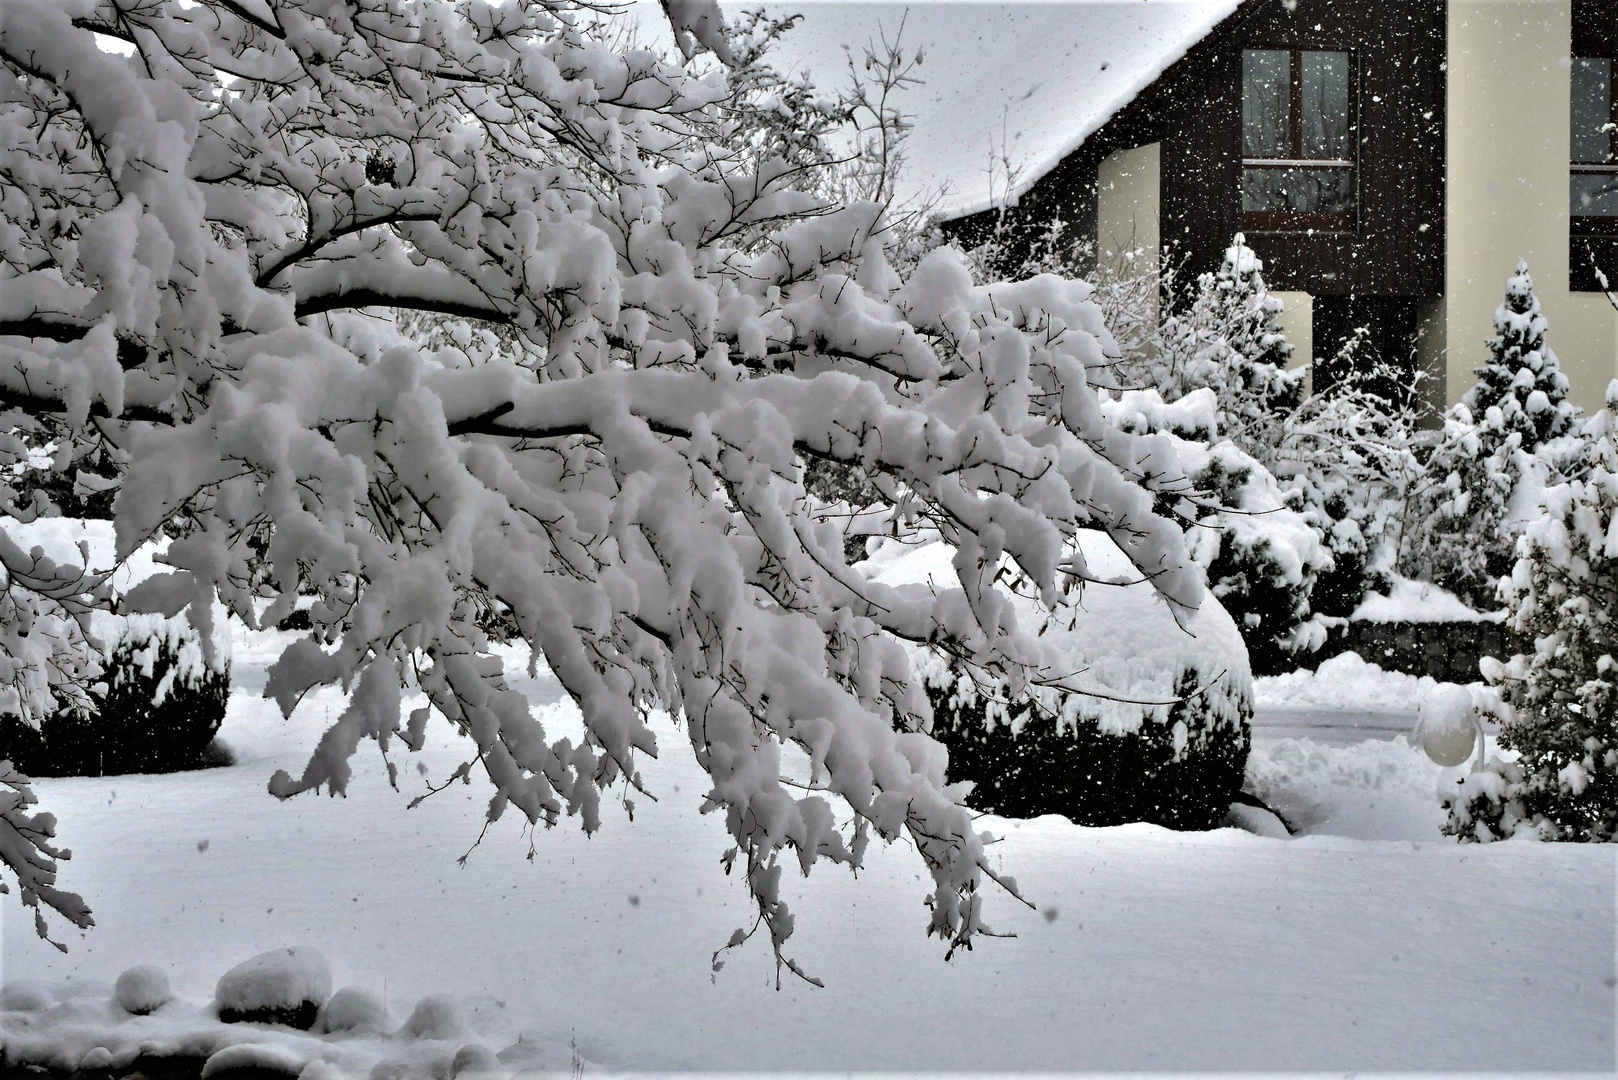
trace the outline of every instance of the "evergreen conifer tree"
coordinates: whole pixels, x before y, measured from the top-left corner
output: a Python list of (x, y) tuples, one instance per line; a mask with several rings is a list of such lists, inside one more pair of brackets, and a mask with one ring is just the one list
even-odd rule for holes
[(1569, 383), (1547, 343), (1547, 326), (1524, 261), (1519, 261), (1494, 318), (1495, 336), (1489, 340), (1490, 362), (1473, 370), (1479, 380), (1446, 415), (1443, 438), (1426, 465), (1424, 482), (1411, 501), (1402, 569), (1411, 576), (1439, 583), (1478, 607), (1495, 607), (1498, 580), (1512, 568), (1518, 529), (1512, 527), (1509, 511), (1512, 495), (1524, 473), (1535, 468), (1533, 458), (1560, 459), (1560, 453), (1547, 453), (1547, 444), (1570, 435), (1580, 412), (1567, 398)]
[(1200, 275), (1195, 299), (1186, 314), (1169, 316), (1163, 328), (1163, 348), (1156, 379), (1166, 401), (1172, 401), (1202, 386), (1213, 389), (1218, 400), (1220, 431), (1245, 451), (1267, 465), (1272, 464), (1283, 421), (1302, 402), (1304, 371), (1285, 368), (1294, 350), (1278, 323), (1283, 301), (1269, 293), (1262, 275), (1263, 263), (1238, 232), (1217, 273)]
[(1512, 574), (1500, 584), (1512, 628), (1533, 642), (1533, 653), (1489, 664), (1484, 674), (1499, 687), (1505, 708), (1499, 744), (1521, 755), (1512, 763), (1495, 758), (1459, 783), (1444, 830), (1465, 840), (1491, 840), (1531, 828), (1547, 839), (1611, 842), (1618, 837), (1618, 659), (1618, 445), (1615, 441), (1618, 380), (1608, 387), (1606, 407), (1585, 425), (1578, 477), (1546, 490), (1543, 514), (1526, 529)]
[[(1519, 259), (1514, 275), (1508, 279), (1503, 303), (1494, 313), (1495, 336), (1489, 340), (1490, 362), (1473, 370), (1479, 382), (1462, 398), (1475, 420), (1499, 431), (1498, 441), (1513, 432), (1520, 434), (1523, 449), (1531, 452), (1547, 442), (1572, 432), (1579, 409), (1566, 400), (1570, 385), (1546, 339), (1547, 324), (1540, 307), (1526, 263)], [(1487, 415), (1495, 407), (1501, 414), (1498, 424), (1489, 424)], [(1492, 453), (1496, 446), (1486, 446), (1483, 452)]]

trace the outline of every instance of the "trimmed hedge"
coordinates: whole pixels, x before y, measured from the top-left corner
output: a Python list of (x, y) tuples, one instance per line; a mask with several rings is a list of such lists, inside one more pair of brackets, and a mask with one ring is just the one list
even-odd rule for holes
[(1023, 705), (1004, 710), (1009, 721), (991, 722), (982, 700), (961, 698), (946, 687), (928, 687), (935, 714), (933, 734), (949, 750), (949, 780), (971, 780), (975, 786), (965, 802), (973, 808), (1017, 819), (1055, 813), (1087, 827), (1147, 822), (1185, 831), (1218, 828), (1241, 791), (1251, 740), (1252, 701), (1244, 694), (1233, 693), (1223, 678), (1204, 690), (1192, 672), (1183, 669), (1176, 680), (1177, 703), (1165, 709), (1145, 707), (1139, 728), (1129, 733), (1105, 729), (1098, 717), (1081, 712), (1073, 721), (1060, 723), (1050, 712)]
[(224, 715), (229, 691), (228, 663), (206, 663), (196, 634), (185, 621), (138, 615), (123, 622), (117, 635), (108, 642), (107, 678), (90, 693), (96, 708), (87, 715), (61, 711), (46, 717), (37, 731), (13, 716), (0, 719), (0, 758), (9, 758), (18, 770), (30, 776), (91, 776), (171, 772), (199, 768), (218, 762), (218, 751), (211, 747)]

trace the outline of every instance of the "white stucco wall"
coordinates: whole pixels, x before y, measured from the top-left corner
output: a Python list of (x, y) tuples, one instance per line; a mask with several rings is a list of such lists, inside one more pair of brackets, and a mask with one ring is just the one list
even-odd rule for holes
[(1282, 300), (1285, 306), (1277, 320), (1288, 340), (1294, 347), (1291, 363), (1287, 366), (1293, 368), (1310, 364), (1313, 358), (1312, 321), (1313, 317), (1313, 298), (1309, 293), (1298, 291), (1274, 291), (1272, 295)]
[(1160, 144), (1153, 143), (1142, 147), (1115, 152), (1102, 160), (1098, 167), (1097, 216), (1097, 263), (1106, 271), (1124, 273), (1159, 272), (1160, 261)]
[(1445, 320), (1447, 396), (1453, 402), (1475, 381), (1471, 369), (1483, 360), (1504, 285), (1518, 258), (1527, 259), (1549, 327), (1549, 341), (1571, 382), (1573, 399), (1587, 410), (1600, 408), (1607, 382), (1618, 375), (1618, 315), (1600, 294), (1570, 293), (1567, 279), (1571, 0), (1449, 0), (1449, 38)]

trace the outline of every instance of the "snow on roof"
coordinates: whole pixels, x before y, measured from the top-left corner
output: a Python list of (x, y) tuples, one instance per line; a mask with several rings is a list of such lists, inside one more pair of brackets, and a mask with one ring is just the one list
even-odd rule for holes
[[(803, 22), (782, 42), (777, 67), (809, 71), (820, 88), (830, 91), (846, 82), (845, 45), (859, 58), (865, 44), (903, 26), (903, 45), (924, 48), (923, 84), (904, 93), (898, 107), (914, 116), (903, 186), (907, 194), (947, 189), (937, 211), (945, 218), (957, 217), (1017, 199), (1236, 9), (1241, 0), (1050, 0), (1015, 3), (950, 2), (939, 0), (842, 3), (801, 1), (771, 5), (772, 10), (802, 12)], [(1009, 184), (1002, 158), (1008, 159), (1015, 178)], [(751, 5), (726, 3), (731, 12)]]

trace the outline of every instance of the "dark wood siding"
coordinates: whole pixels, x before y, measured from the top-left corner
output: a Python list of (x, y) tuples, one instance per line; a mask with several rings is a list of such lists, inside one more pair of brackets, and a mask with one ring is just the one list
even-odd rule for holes
[[(1618, 0), (1572, 0), (1572, 54), (1578, 57), (1607, 57), (1618, 60)], [(1594, 267), (1599, 267), (1613, 287), (1618, 287), (1618, 235), (1580, 235), (1586, 231), (1575, 226), (1570, 237), (1569, 254), (1569, 284), (1572, 291), (1599, 291), (1601, 286)]]
[[(1034, 188), (1008, 216), (1013, 230), (1037, 231), (1054, 210), (1093, 238), (1096, 219), (1096, 165), (1109, 152), (1161, 140), (1161, 236), (1168, 252), (1183, 256), (1192, 274), (1214, 268), (1240, 226), (1241, 56), (1243, 48), (1271, 46), (1351, 50), (1354, 54), (1360, 142), (1357, 221), (1352, 231), (1338, 233), (1248, 232), (1248, 241), (1265, 260), (1271, 286), (1322, 295), (1431, 296), (1443, 292), (1444, 178), (1445, 6), (1443, 0), (1300, 0), (1291, 12), (1278, 0), (1251, 0)], [(992, 214), (952, 222), (951, 233), (969, 240), (991, 226)], [(1618, 0), (1580, 0), (1611, 5)]]
[(1248, 232), (1248, 241), (1264, 259), (1272, 286), (1323, 295), (1424, 296), (1443, 290), (1444, 77), (1445, 17), (1442, 0), (1301, 0), (1292, 12), (1275, 0), (1261, 0), (1245, 11), (1239, 23), (1166, 92), (1176, 105), (1163, 133), (1163, 237), (1182, 238), (1193, 265), (1211, 266), (1240, 226), (1241, 50), (1266, 46), (1352, 50), (1358, 103), (1358, 201), (1355, 225), (1347, 232)]

